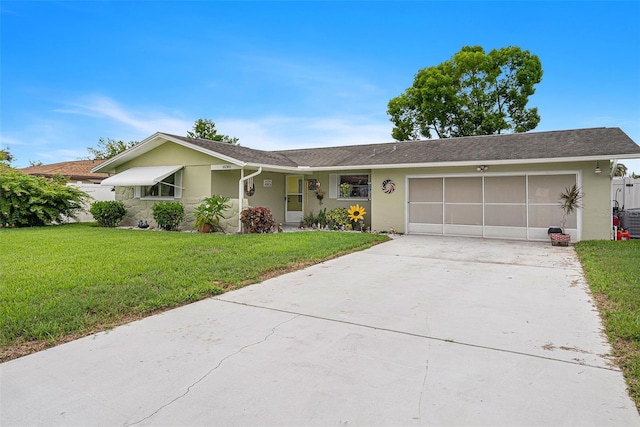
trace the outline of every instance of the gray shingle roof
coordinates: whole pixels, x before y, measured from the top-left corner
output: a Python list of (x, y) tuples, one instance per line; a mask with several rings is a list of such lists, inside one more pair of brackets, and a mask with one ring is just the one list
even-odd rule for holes
[(537, 132), (401, 142), (289, 150), (269, 151), (256, 150), (236, 145), (206, 140), (202, 140), (170, 135), (175, 138), (244, 162), (258, 164), (291, 167), (303, 166), (314, 167), (341, 167), (466, 162), (479, 162), (527, 160), (562, 159), (589, 157), (613, 158), (623, 155), (640, 155), (640, 147), (619, 128), (603, 128)]
[(251, 163), (264, 164), (287, 167), (296, 167), (299, 165), (284, 155), (274, 151), (266, 151), (253, 149), (237, 145), (209, 140), (197, 139), (180, 136), (165, 133), (163, 134), (197, 146), (244, 162)]
[(620, 128), (593, 128), (575, 130), (493, 135), (391, 143), (295, 150), (277, 151), (301, 165), (316, 167), (370, 165), (465, 162), (475, 161), (480, 162), (518, 160), (591, 157), (615, 157), (620, 155), (637, 154), (640, 158), (640, 146), (636, 145)]

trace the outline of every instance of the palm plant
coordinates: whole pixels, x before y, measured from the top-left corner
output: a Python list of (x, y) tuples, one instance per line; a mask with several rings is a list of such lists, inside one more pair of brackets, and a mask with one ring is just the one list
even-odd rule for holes
[(221, 219), (225, 218), (223, 212), (230, 207), (227, 204), (230, 199), (219, 195), (213, 195), (213, 196), (205, 198), (201, 204), (194, 210), (195, 220), (194, 226), (197, 228), (203, 228), (210, 225), (212, 231), (222, 230), (219, 223)]
[(620, 163), (618, 163), (614, 172), (614, 176), (619, 177), (623, 177), (627, 175), (628, 169), (624, 164)]
[(574, 184), (571, 188), (566, 188), (560, 193), (559, 198), (560, 202), (560, 206), (563, 211), (563, 215), (561, 225), (562, 233), (565, 234), (565, 228), (566, 224), (567, 216), (570, 215), (582, 206), (583, 193), (581, 192), (581, 188)]

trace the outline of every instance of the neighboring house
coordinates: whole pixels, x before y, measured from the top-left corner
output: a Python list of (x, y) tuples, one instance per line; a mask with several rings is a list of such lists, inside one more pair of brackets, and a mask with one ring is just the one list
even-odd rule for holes
[(110, 175), (107, 173), (97, 173), (91, 172), (91, 169), (98, 166), (106, 160), (90, 160), (70, 161), (29, 167), (20, 169), (25, 174), (50, 178), (57, 174), (67, 177), (69, 181), (67, 185), (76, 187), (89, 195), (93, 199), (84, 206), (85, 210), (78, 213), (77, 218), (78, 222), (91, 222), (95, 220), (88, 210), (92, 201), (104, 201), (115, 200), (115, 192), (99, 184)]
[(98, 166), (106, 160), (80, 160), (78, 161), (70, 161), (29, 167), (20, 169), (23, 173), (36, 176), (40, 176), (50, 178), (57, 174), (69, 177), (69, 182), (88, 184), (98, 184), (110, 175), (106, 173), (97, 173), (90, 171), (94, 168)]
[[(510, 134), (292, 150), (262, 151), (240, 146), (161, 133), (156, 133), (135, 146), (92, 169), (96, 172), (116, 174), (101, 184), (116, 187), (116, 198), (125, 202), (128, 210), (126, 224), (135, 225), (139, 219), (151, 220), (151, 206), (159, 200), (180, 200), (185, 206), (187, 217), (183, 228), (192, 226), (193, 209), (205, 197), (216, 194), (232, 198), (233, 205), (227, 227), (239, 231), (238, 214), (242, 206), (267, 206), (278, 223), (298, 224), (306, 213), (358, 204), (366, 209), (366, 223), (374, 230), (381, 231), (395, 228), (397, 232), (535, 240), (547, 240), (548, 227), (560, 225), (562, 215), (558, 203), (558, 195), (565, 188), (577, 183), (584, 191), (584, 207), (567, 219), (567, 230), (575, 242), (584, 239), (610, 239), (612, 222), (610, 168), (618, 159), (640, 158), (640, 147), (618, 128), (592, 128), (575, 130)], [(319, 200), (315, 191), (318, 183), (325, 194), (323, 200)]]

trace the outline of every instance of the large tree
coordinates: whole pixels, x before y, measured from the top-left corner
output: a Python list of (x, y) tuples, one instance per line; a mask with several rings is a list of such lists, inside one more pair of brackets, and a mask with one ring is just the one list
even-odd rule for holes
[(137, 141), (130, 141), (127, 143), (121, 140), (117, 141), (108, 137), (105, 141), (104, 137), (100, 137), (98, 143), (98, 148), (88, 147), (87, 150), (89, 151), (91, 159), (107, 159), (111, 158), (132, 147), (138, 143)]
[(214, 121), (207, 119), (199, 119), (195, 121), (192, 131), (187, 131), (187, 137), (201, 139), (205, 139), (227, 143), (232, 144), (238, 144), (238, 138), (232, 137), (226, 135), (220, 134), (216, 130)]
[(438, 65), (419, 70), (414, 79), (413, 86), (397, 97), (388, 102), (388, 112), (394, 125), (392, 135), (395, 140), (430, 138), (435, 135), (440, 138), (496, 134), (506, 132), (525, 132), (535, 128), (541, 120), (536, 108), (526, 108), (529, 97), (535, 93), (534, 86), (541, 81), (543, 72), (539, 58), (528, 51), (515, 47), (495, 49), (486, 54), (481, 46), (465, 46), (449, 60)]

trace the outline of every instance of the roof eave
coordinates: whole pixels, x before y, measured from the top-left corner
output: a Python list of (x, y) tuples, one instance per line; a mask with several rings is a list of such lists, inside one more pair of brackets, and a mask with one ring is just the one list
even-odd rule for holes
[(241, 167), (248, 165), (249, 164), (238, 159), (227, 156), (212, 150), (207, 149), (194, 144), (191, 144), (166, 134), (160, 133), (160, 135), (167, 140), (185, 147), (219, 159)]
[(579, 157), (546, 158), (524, 159), (492, 160), (474, 160), (458, 161), (436, 162), (402, 163), (376, 164), (368, 164), (337, 166), (305, 167), (305, 170), (314, 171), (347, 170), (375, 169), (422, 168), (449, 167), (459, 167), (485, 165), (507, 165), (530, 164), (553, 163), (583, 162), (588, 161), (598, 161), (620, 159), (631, 159), (640, 158), (640, 154), (623, 154), (615, 155), (612, 154), (608, 155), (599, 155)]
[(239, 166), (244, 167), (246, 163), (234, 158), (222, 154), (181, 140), (160, 132), (156, 133), (130, 148), (97, 166), (91, 169), (91, 172), (104, 172), (106, 173), (113, 172), (115, 168), (157, 147), (162, 144), (154, 145), (154, 142), (164, 142), (169, 141), (182, 146)]
[(280, 172), (300, 174), (305, 174), (313, 172), (312, 168), (304, 166), (283, 166), (266, 164), (258, 163), (246, 163), (245, 167), (252, 169), (257, 169), (261, 167), (264, 172)]
[(91, 173), (113, 173), (116, 167), (156, 147), (149, 148), (146, 146), (155, 140), (162, 134), (157, 132), (130, 148), (109, 159), (97, 166), (91, 169)]

